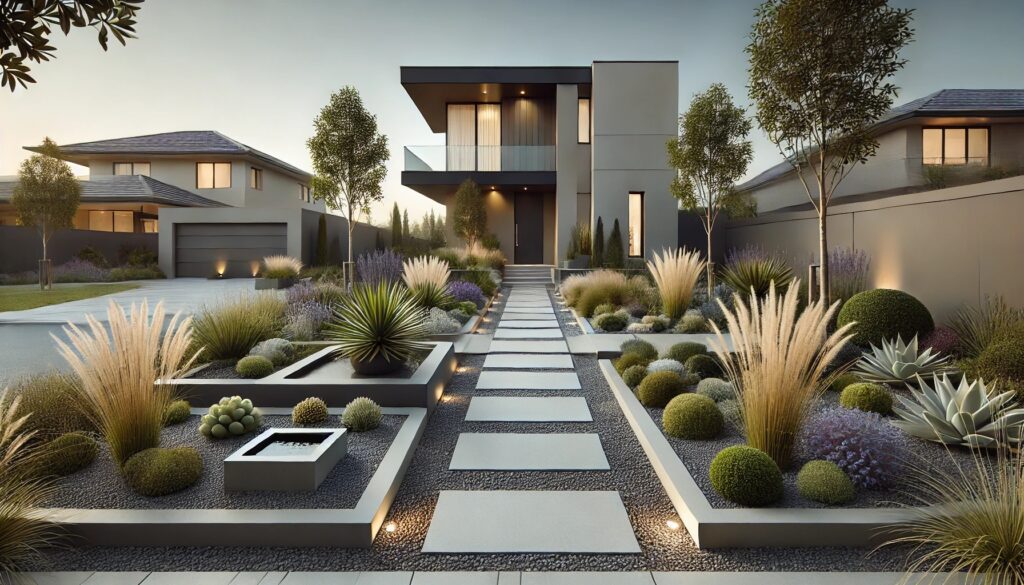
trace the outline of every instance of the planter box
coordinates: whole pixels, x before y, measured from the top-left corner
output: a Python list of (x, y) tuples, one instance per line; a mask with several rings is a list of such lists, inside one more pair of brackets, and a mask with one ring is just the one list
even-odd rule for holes
[(563, 261), (562, 265), (562, 269), (590, 269), (591, 256), (587, 255), (580, 255), (575, 258)]
[(428, 339), (432, 341), (440, 341), (451, 342), (453, 343), (463, 336), (474, 333), (479, 326), (481, 319), (480, 315), (473, 315), (457, 332), (428, 335)]
[(254, 278), (255, 290), (277, 290), (289, 288), (295, 284), (297, 280), (296, 278), (261, 278)]
[[(321, 429), (299, 428), (277, 429), (272, 428), (264, 432), (224, 459), (224, 490), (231, 491), (266, 490), (271, 491), (315, 491), (335, 466), (347, 453), (347, 429)], [(302, 445), (296, 449), (295, 443)]]

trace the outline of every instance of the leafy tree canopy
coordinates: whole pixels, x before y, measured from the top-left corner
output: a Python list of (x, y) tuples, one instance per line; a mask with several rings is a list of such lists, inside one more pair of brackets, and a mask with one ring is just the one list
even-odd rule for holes
[(471, 179), (465, 179), (456, 192), (453, 217), (453, 228), (456, 234), (464, 240), (468, 246), (473, 247), (486, 233), (486, 210), (479, 186)]
[(54, 232), (60, 229), (70, 228), (80, 203), (80, 185), (69, 165), (60, 158), (60, 150), (52, 140), (45, 138), (40, 150), (43, 152), (31, 156), (22, 162), (19, 171), (19, 179), (12, 196), (12, 204), (17, 212), (22, 225), (36, 227), (43, 239), (43, 259), (47, 259), (47, 245)]

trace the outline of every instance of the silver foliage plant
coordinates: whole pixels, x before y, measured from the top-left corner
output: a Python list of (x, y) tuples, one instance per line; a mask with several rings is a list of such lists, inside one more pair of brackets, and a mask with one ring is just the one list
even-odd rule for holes
[(854, 373), (865, 381), (881, 383), (904, 383), (918, 376), (926, 376), (940, 374), (952, 370), (949, 356), (941, 356), (930, 348), (920, 353), (918, 349), (918, 339), (916, 335), (908, 344), (904, 342), (899, 334), (895, 340), (883, 340), (881, 348), (871, 345), (870, 352), (865, 353), (854, 367)]

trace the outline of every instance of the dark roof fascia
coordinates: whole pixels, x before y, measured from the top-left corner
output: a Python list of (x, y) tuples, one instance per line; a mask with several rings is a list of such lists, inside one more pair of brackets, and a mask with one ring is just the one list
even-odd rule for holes
[(478, 66), (402, 66), (400, 70), (401, 84), (472, 84), (476, 83), (555, 84), (592, 84), (592, 69), (588, 66), (579, 67), (573, 66), (532, 67), (506, 66), (496, 67)]

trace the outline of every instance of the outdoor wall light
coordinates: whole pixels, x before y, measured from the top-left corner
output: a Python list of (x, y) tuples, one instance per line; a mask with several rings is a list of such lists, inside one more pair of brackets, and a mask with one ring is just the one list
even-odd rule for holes
[(520, 95), (525, 95), (525, 90), (520, 90)]
[(671, 530), (675, 531), (680, 529), (681, 525), (678, 521), (673, 519), (669, 519), (664, 524)]

